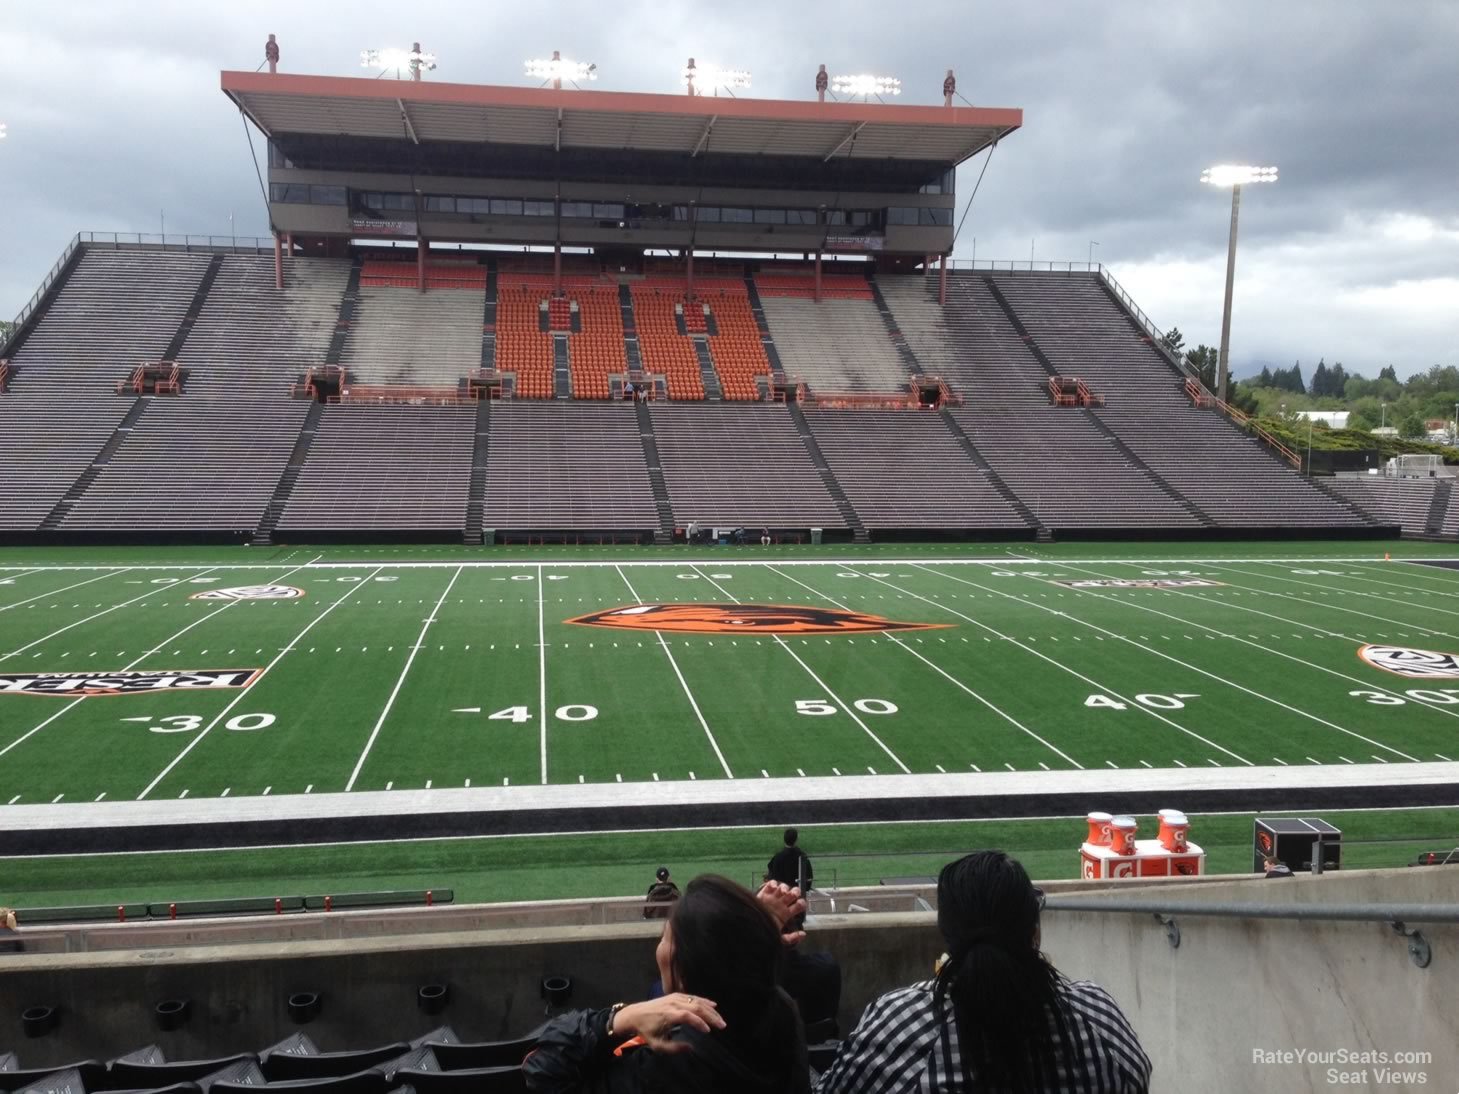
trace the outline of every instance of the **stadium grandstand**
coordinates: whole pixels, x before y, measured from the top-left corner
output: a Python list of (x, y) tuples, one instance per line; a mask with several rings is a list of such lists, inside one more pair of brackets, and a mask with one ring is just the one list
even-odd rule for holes
[[(1007, 538), (1118, 536), (1374, 535), (1416, 529), (1417, 494), (1330, 487), (1300, 474), (1280, 442), (1247, 432), (1160, 343), (1103, 266), (954, 265), (955, 167), (1019, 129), (1018, 109), (714, 98), (224, 72), (221, 89), (267, 140), (270, 241), (157, 242), (78, 235), (1, 350), (0, 455), (11, 474), (0, 517), (5, 541), (363, 539), (668, 542), (690, 525), (769, 528), (776, 539)], [(1459, 520), (1444, 491), (1435, 531)]]

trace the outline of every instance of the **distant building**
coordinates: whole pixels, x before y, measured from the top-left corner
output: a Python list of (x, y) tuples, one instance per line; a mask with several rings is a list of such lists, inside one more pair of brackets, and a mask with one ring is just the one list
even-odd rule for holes
[(1296, 412), (1296, 417), (1325, 425), (1332, 429), (1347, 429), (1350, 417), (1350, 411), (1323, 411), (1307, 410)]

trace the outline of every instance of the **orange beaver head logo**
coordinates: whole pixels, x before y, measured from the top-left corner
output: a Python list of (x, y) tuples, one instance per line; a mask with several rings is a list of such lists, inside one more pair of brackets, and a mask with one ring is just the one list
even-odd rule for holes
[(595, 612), (567, 620), (567, 623), (631, 630), (689, 633), (843, 634), (885, 631), (898, 631), (941, 628), (949, 625), (892, 621), (878, 616), (834, 608), (758, 604), (670, 603), (636, 605)]

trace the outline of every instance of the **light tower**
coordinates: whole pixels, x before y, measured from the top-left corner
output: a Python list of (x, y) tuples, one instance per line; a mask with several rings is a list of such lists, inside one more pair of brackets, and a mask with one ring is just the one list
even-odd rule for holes
[(529, 59), (524, 63), (527, 76), (543, 79), (544, 83), (550, 82), (554, 90), (560, 90), (564, 80), (576, 85), (579, 80), (597, 80), (596, 64), (579, 62), (563, 59), (558, 50), (554, 50), (550, 59)]
[(1217, 396), (1222, 402), (1228, 401), (1229, 365), (1229, 341), (1241, 188), (1244, 184), (1277, 181), (1278, 171), (1277, 167), (1257, 167), (1241, 165), (1217, 165), (1202, 172), (1201, 182), (1219, 187), (1231, 186), (1232, 201), (1221, 338), (1218, 361)]
[(842, 76), (834, 76), (831, 80), (831, 91), (868, 100), (874, 97), (880, 100), (883, 95), (899, 95), (901, 91), (901, 81), (895, 77), (866, 74), (854, 74)]
[(751, 75), (748, 71), (724, 67), (712, 64), (698, 64), (691, 56), (681, 74), (690, 96), (710, 94), (717, 96), (719, 89), (723, 88), (733, 96), (734, 89), (748, 89), (751, 85)]
[(410, 51), (394, 48), (363, 50), (361, 54), (361, 66), (367, 68), (378, 68), (381, 74), (394, 70), (399, 79), (403, 70), (409, 71), (411, 81), (419, 82), (423, 71), (436, 70), (436, 55), (421, 50), (420, 42), (414, 42)]

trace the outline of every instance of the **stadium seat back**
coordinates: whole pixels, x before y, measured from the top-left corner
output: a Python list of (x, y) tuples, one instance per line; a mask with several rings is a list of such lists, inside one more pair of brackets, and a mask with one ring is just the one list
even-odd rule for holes
[(260, 1059), (260, 1068), (270, 1083), (344, 1076), (388, 1062), (409, 1052), (411, 1046), (403, 1041), (361, 1050), (308, 1054), (270, 1051)]
[(451, 1071), (426, 1072), (403, 1069), (396, 1074), (396, 1083), (413, 1087), (417, 1094), (516, 1094), (527, 1090), (524, 1074), (519, 1065), (506, 1067), (467, 1069)]
[(139, 1054), (130, 1054), (112, 1062), (106, 1077), (106, 1087), (112, 1090), (163, 1087), (196, 1081), (222, 1070), (256, 1060), (252, 1054), (239, 1054), (215, 1059), (176, 1061), (154, 1061), (131, 1058)]
[(529, 1035), (525, 1037), (501, 1041), (449, 1044), (432, 1042), (428, 1044), (443, 1071), (476, 1070), (506, 1067), (517, 1067), (536, 1044), (536, 1035)]
[(87, 1060), (68, 1065), (30, 1069), (19, 1068), (0, 1072), (0, 1090), (16, 1094), (83, 1094), (87, 1091), (99, 1089), (104, 1083), (106, 1068), (100, 1061)]
[[(268, 1090), (298, 1092), (298, 1094), (387, 1094), (399, 1084), (380, 1069), (367, 1069), (344, 1075), (320, 1078), (272, 1082), (267, 1085)], [(209, 1094), (259, 1094), (259, 1088), (253, 1084), (229, 1081), (214, 1083)]]

